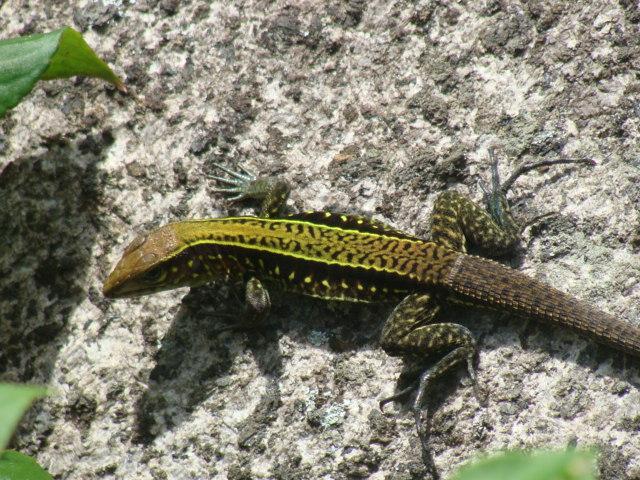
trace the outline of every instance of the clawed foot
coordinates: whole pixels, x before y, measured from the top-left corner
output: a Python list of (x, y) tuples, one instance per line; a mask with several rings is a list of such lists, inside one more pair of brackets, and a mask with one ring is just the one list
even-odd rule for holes
[(480, 187), (483, 192), (484, 200), (487, 210), (494, 220), (503, 228), (507, 226), (506, 222), (510, 217), (508, 210), (508, 204), (506, 198), (506, 192), (501, 185), (498, 168), (498, 161), (493, 149), (489, 149), (489, 155), (491, 174), (491, 183), (489, 187), (481, 181)]
[(258, 177), (243, 167), (239, 167), (240, 171), (235, 171), (217, 163), (213, 163), (213, 165), (229, 175), (228, 177), (218, 176), (210, 176), (210, 178), (229, 186), (226, 187), (214, 189), (213, 192), (229, 195), (228, 200), (233, 202), (246, 199), (261, 200), (261, 205), (258, 214), (262, 217), (274, 217), (280, 215), (284, 207), (289, 194), (290, 188), (287, 182), (273, 177)]
[(212, 191), (216, 193), (223, 193), (229, 195), (228, 201), (237, 201), (247, 198), (251, 198), (252, 184), (256, 183), (257, 177), (252, 173), (243, 167), (239, 167), (240, 171), (233, 171), (220, 164), (214, 162), (213, 165), (229, 175), (229, 177), (225, 177), (212, 175), (210, 178), (222, 183), (229, 185), (229, 187), (212, 189)]
[[(530, 171), (560, 164), (581, 164), (593, 166), (597, 163), (590, 159), (575, 159), (567, 158), (561, 159), (543, 160), (531, 163), (526, 163), (519, 166), (509, 177), (505, 182), (501, 183), (498, 171), (498, 160), (492, 148), (488, 151), (490, 161), (491, 175), (491, 185), (487, 186), (481, 182), (480, 186), (483, 191), (484, 200), (488, 211), (496, 222), (502, 227), (511, 228), (516, 226), (512, 223), (506, 198), (506, 194), (511, 188), (514, 182), (522, 175)], [(522, 227), (516, 230), (521, 231), (528, 226), (548, 216), (554, 215), (554, 212), (538, 216), (528, 222)]]
[(243, 314), (239, 317), (237, 313), (233, 314), (221, 313), (215, 315), (219, 318), (230, 318), (234, 323), (218, 326), (214, 329), (215, 334), (235, 330), (254, 330), (262, 328), (278, 326), (274, 323), (265, 325), (265, 320), (269, 313), (271, 305), (269, 293), (259, 280), (252, 276), (246, 283), (245, 288), (245, 298), (242, 302), (234, 289), (233, 292), (236, 302), (241, 305), (240, 308), (235, 308), (234, 311), (240, 309), (244, 310)]
[(569, 158), (543, 160), (531, 163), (524, 163), (517, 167), (507, 180), (501, 183), (498, 171), (498, 160), (492, 147), (488, 150), (491, 172), (491, 183), (490, 188), (481, 183), (480, 186), (484, 193), (485, 201), (489, 202), (493, 198), (506, 195), (518, 178), (529, 171), (544, 168), (555, 165), (564, 164), (581, 164), (589, 166), (595, 166), (596, 162), (590, 159), (582, 158), (575, 159)]
[[(564, 159), (541, 160), (541, 161), (520, 165), (500, 187), (503, 193), (508, 192), (514, 182), (523, 174), (533, 170), (543, 168), (554, 165), (565, 164), (581, 164), (589, 166), (595, 166), (596, 162), (590, 159), (584, 158), (580, 159), (562, 158)], [(494, 157), (493, 150), (490, 150), (490, 157)], [(492, 163), (495, 161), (497, 172), (497, 160), (492, 159)]]
[[(381, 411), (387, 403), (404, 398), (415, 390), (416, 396), (412, 404), (412, 410), (414, 417), (417, 434), (420, 440), (423, 461), (430, 470), (433, 476), (437, 479), (437, 470), (434, 465), (429, 442), (430, 434), (429, 413), (425, 405), (425, 400), (429, 395), (433, 381), (439, 377), (453, 366), (462, 361), (466, 361), (468, 373), (473, 383), (474, 393), (480, 404), (484, 405), (486, 401), (486, 395), (478, 388), (477, 376), (473, 365), (475, 356), (475, 345), (458, 347), (446, 355), (434, 365), (422, 372), (418, 380), (394, 395), (383, 399), (379, 403)], [(428, 421), (423, 422), (423, 415)]]
[[(419, 394), (427, 388), (422, 381), (425, 377), (429, 376), (429, 370), (421, 376), (420, 380), (415, 381), (410, 385), (399, 392), (393, 395), (380, 400), (379, 405), (380, 410), (383, 411), (385, 405), (390, 402), (403, 399), (416, 390), (419, 390), (412, 407), (414, 418), (416, 431), (421, 445), (421, 451), (423, 462), (431, 472), (432, 478), (437, 479), (439, 475), (434, 463), (429, 443), (430, 431), (429, 417), (427, 409), (421, 405), (422, 399), (422, 395)], [(427, 423), (425, 424), (422, 419), (425, 414), (427, 418)]]
[(407, 397), (411, 393), (417, 389), (418, 385), (418, 381), (414, 381), (413, 383), (399, 392), (391, 396), (383, 398), (379, 402), (379, 407), (381, 411), (384, 411), (384, 406), (389, 403), (395, 401), (400, 400)]

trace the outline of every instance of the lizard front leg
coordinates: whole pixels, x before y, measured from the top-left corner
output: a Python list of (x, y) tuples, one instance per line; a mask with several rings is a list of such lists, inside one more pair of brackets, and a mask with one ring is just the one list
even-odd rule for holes
[(241, 167), (241, 171), (235, 171), (214, 162), (214, 166), (221, 170), (229, 175), (228, 177), (214, 176), (210, 178), (228, 185), (228, 187), (214, 189), (213, 192), (231, 195), (227, 200), (230, 201), (237, 201), (246, 199), (259, 200), (261, 203), (258, 213), (259, 217), (270, 218), (281, 216), (290, 192), (290, 185), (284, 180), (274, 177), (257, 177), (247, 170)]
[(252, 322), (257, 322), (265, 318), (269, 313), (271, 306), (270, 297), (268, 291), (258, 279), (252, 276), (246, 283), (245, 290), (245, 303), (247, 314)]
[(259, 279), (252, 277), (245, 283), (244, 312), (241, 319), (237, 320), (238, 314), (221, 314), (220, 317), (236, 320), (234, 324), (221, 326), (215, 329), (216, 334), (232, 330), (250, 330), (264, 326), (263, 321), (268, 315), (271, 307), (270, 295)]
[[(286, 181), (273, 177), (257, 177), (247, 170), (241, 167), (241, 171), (235, 171), (214, 162), (216, 167), (226, 173), (229, 177), (211, 176), (214, 180), (224, 183), (228, 187), (216, 188), (212, 191), (229, 195), (228, 201), (235, 201), (248, 199), (261, 201), (258, 215), (266, 218), (279, 216), (284, 209), (290, 190), (290, 186)], [(218, 329), (219, 332), (233, 329), (254, 328), (262, 322), (268, 315), (271, 305), (269, 293), (257, 277), (251, 277), (245, 283), (245, 318), (236, 324)]]

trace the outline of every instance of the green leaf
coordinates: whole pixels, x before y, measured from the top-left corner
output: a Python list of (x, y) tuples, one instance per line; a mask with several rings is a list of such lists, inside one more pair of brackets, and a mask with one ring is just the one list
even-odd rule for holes
[(78, 32), (67, 26), (53, 32), (22, 37), (0, 41), (0, 116), (18, 104), (22, 98), (30, 92), (39, 79), (45, 80), (82, 75), (101, 78), (115, 85), (120, 91), (127, 92), (122, 82), (104, 62), (100, 60)]
[(5, 449), (20, 419), (33, 401), (47, 394), (46, 388), (24, 385), (4, 384), (0, 383), (0, 453)]
[(15, 451), (6, 451), (0, 454), (0, 480), (51, 480), (54, 478), (40, 466), (35, 460), (28, 456)]
[(461, 469), (452, 480), (595, 480), (595, 454), (591, 451), (581, 451), (569, 450), (560, 452), (546, 451), (541, 451), (533, 453), (528, 453), (516, 451), (484, 459)]

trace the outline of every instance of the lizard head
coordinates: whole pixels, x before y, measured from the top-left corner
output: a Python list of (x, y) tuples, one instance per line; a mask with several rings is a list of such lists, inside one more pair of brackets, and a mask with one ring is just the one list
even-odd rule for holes
[(184, 248), (184, 244), (176, 233), (174, 226), (170, 224), (159, 228), (147, 234), (138, 236), (127, 246), (120, 260), (104, 282), (103, 293), (106, 297), (116, 298), (138, 296), (186, 285), (192, 285), (194, 282), (188, 282), (189, 275), (185, 275), (183, 265), (184, 261), (180, 253)]
[[(216, 226), (224, 227), (224, 222), (204, 221), (186, 221), (169, 224), (137, 237), (126, 248), (120, 260), (104, 282), (103, 293), (106, 297), (117, 298), (139, 296), (185, 286), (195, 287), (219, 279), (241, 278), (243, 269), (235, 258), (228, 258), (219, 251), (216, 243), (207, 238), (216, 232)], [(206, 229), (202, 227), (203, 222), (207, 224)]]

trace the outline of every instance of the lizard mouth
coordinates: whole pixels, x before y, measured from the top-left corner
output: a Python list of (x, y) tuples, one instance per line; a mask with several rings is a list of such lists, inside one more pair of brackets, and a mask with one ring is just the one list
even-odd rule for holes
[(155, 293), (175, 288), (177, 287), (173, 284), (165, 285), (146, 285), (135, 282), (131, 282), (126, 280), (122, 281), (112, 274), (104, 281), (102, 292), (105, 297), (114, 299), (136, 297)]
[(116, 276), (114, 270), (107, 278), (104, 283), (102, 291), (103, 295), (108, 298), (118, 298), (139, 296), (152, 292), (147, 292), (140, 286), (135, 285), (121, 279)]

